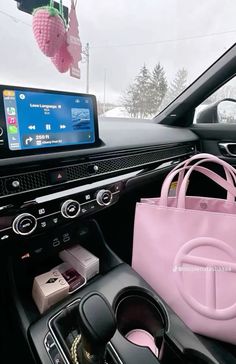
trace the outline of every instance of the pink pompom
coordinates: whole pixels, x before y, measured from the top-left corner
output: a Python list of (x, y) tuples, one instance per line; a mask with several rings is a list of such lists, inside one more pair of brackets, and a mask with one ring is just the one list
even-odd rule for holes
[(33, 31), (34, 35), (39, 47), (44, 54), (49, 57), (53, 57), (60, 48), (65, 38), (66, 29), (65, 24), (59, 13), (56, 9), (48, 7), (43, 7), (36, 10), (33, 17)]
[(73, 63), (73, 58), (68, 50), (68, 45), (66, 41), (67, 40), (65, 40), (62, 45), (58, 52), (56, 53), (54, 57), (52, 57), (52, 61), (53, 63), (60, 73), (64, 73), (67, 72)]

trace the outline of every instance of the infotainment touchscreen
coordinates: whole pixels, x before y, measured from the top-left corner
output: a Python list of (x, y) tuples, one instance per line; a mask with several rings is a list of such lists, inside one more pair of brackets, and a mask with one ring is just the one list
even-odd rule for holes
[(11, 151), (22, 151), (40, 148), (92, 145), (96, 142), (97, 134), (97, 121), (96, 102), (95, 97), (91, 95), (43, 91), (21, 88), (2, 88), (3, 105), (6, 125), (6, 133), (8, 141), (8, 146)]

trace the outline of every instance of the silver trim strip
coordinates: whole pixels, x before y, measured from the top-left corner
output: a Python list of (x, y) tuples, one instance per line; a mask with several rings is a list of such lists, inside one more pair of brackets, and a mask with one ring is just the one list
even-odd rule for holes
[(85, 185), (73, 188), (67, 190), (54, 193), (44, 196), (36, 198), (34, 201), (39, 204), (51, 201), (57, 199), (66, 197), (75, 194), (87, 191), (101, 187), (118, 182), (137, 176), (143, 170), (139, 170), (134, 172), (133, 172), (115, 177), (110, 178)]
[(236, 154), (235, 154), (231, 152), (230, 153), (229, 146), (235, 146), (236, 148), (236, 143), (228, 142), (230, 143), (219, 143), (219, 146), (223, 148), (227, 153), (229, 155), (233, 157), (236, 157)]
[[(63, 182), (64, 183), (57, 184), (61, 186), (77, 181), (80, 181), (86, 179), (98, 176), (98, 177), (113, 173), (121, 172), (131, 168), (133, 167), (126, 167), (128, 168), (123, 168), (116, 170), (112, 170), (108, 172), (102, 173), (75, 179)], [(65, 168), (76, 166), (80, 165), (78, 164), (73, 164), (75, 165), (61, 166), (57, 167), (43, 170), (35, 171), (29, 171), (24, 173), (13, 175), (9, 175), (2, 177), (0, 177), (0, 179), (4, 179), (23, 175), (27, 175), (28, 173), (32, 173), (48, 171), (59, 170)], [(9, 196), (13, 196), (26, 193), (40, 190), (53, 187), (56, 185), (47, 185), (45, 186), (28, 190), (0, 196), (0, 199)], [(158, 163), (170, 158), (164, 158), (162, 159), (158, 159), (154, 161), (140, 164), (138, 165), (134, 165), (133, 168), (145, 167), (149, 165), (154, 163)], [(97, 161), (85, 162), (88, 164), (94, 164), (101, 161), (107, 160), (118, 159), (124, 157), (122, 156), (120, 157), (111, 158), (105, 159), (101, 159)], [(185, 153), (180, 154), (173, 157), (173, 159), (192, 154), (194, 152), (194, 148), (190, 153), (190, 151)], [(150, 153), (152, 153), (147, 151), (148, 152), (139, 153), (131, 155), (129, 156), (136, 156), (141, 154)], [(173, 147), (176, 148), (178, 147)]]
[(0, 229), (0, 233), (5, 232), (3, 231), (11, 230), (13, 228), (11, 227), (7, 227), (9, 228), (5, 228), (1, 230)]
[(119, 362), (119, 364), (123, 364), (123, 363), (118, 354), (116, 350), (111, 342), (108, 342), (107, 347), (108, 347), (108, 351), (112, 352), (112, 354), (114, 354), (116, 358), (117, 362)]

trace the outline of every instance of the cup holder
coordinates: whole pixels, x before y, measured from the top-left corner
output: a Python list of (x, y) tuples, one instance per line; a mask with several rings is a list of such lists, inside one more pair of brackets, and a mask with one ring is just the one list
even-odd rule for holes
[(166, 327), (166, 322), (165, 311), (161, 306), (152, 296), (145, 292), (132, 290), (133, 291), (127, 291), (120, 295), (116, 302), (115, 311), (117, 322), (117, 326), (120, 333), (124, 338), (136, 345), (148, 347), (152, 350), (154, 354), (160, 358), (163, 347), (163, 340)]

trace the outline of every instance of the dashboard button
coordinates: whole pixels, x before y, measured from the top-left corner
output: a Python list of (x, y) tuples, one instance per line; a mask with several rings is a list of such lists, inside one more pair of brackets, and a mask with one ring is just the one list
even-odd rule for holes
[(99, 168), (98, 165), (94, 164), (92, 164), (88, 166), (88, 172), (91, 174), (95, 174), (99, 172)]
[(16, 178), (14, 178), (6, 180), (5, 184), (6, 186), (7, 191), (10, 192), (19, 191), (20, 187), (21, 187), (20, 180)]
[(68, 200), (64, 202), (61, 208), (61, 212), (63, 216), (63, 217), (71, 219), (76, 218), (80, 213), (80, 205), (78, 201), (74, 200)]
[(16, 234), (23, 235), (29, 235), (35, 230), (37, 226), (37, 222), (36, 218), (32, 215), (27, 213), (23, 213), (15, 218), (15, 219), (12, 226), (13, 230)]
[(80, 196), (80, 201), (81, 205), (86, 203), (90, 202), (93, 198), (92, 194), (88, 194), (90, 193), (83, 195)]
[(110, 190), (100, 190), (97, 194), (96, 200), (97, 198), (97, 203), (101, 206), (109, 206), (111, 204), (112, 200), (112, 194)]
[(83, 215), (89, 212), (89, 203), (86, 203), (82, 205), (81, 208), (81, 214), (83, 214)]
[(1, 232), (0, 233), (0, 241), (3, 242), (10, 240), (12, 236), (12, 232), (11, 228), (5, 230)]
[(38, 224), (41, 229), (44, 230), (47, 228), (48, 228), (48, 220), (44, 219), (45, 220), (41, 219)]
[(41, 216), (46, 214), (46, 212), (45, 208), (39, 208), (38, 211), (38, 215)]
[(59, 170), (55, 171), (51, 171), (49, 172), (49, 176), (51, 184), (63, 183), (63, 182), (67, 181), (67, 175), (66, 170)]
[(96, 202), (91, 202), (87, 204), (88, 210), (88, 212), (95, 212), (97, 208), (98, 207), (100, 206), (97, 206)]
[(62, 220), (62, 218), (60, 214), (58, 213), (59, 214), (54, 214), (50, 216), (48, 216), (42, 217), (38, 219), (38, 230), (41, 232), (45, 230), (55, 228)]
[[(26, 208), (28, 208), (28, 212), (29, 211), (38, 219), (46, 219), (47, 216), (52, 214), (55, 213), (60, 210), (60, 206), (58, 202), (54, 201), (53, 203), (48, 203), (40, 205), (36, 203), (37, 204), (31, 205), (29, 203), (28, 207), (26, 204)], [(24, 206), (25, 208), (25, 205)]]
[(121, 191), (123, 188), (123, 182), (118, 182), (114, 184), (111, 189), (113, 193), (114, 192), (121, 192)]
[(50, 217), (50, 227), (57, 226), (61, 221), (62, 220), (61, 215), (57, 214), (56, 214)]
[(120, 197), (119, 193), (115, 193), (113, 194), (112, 203), (116, 203), (119, 199)]

